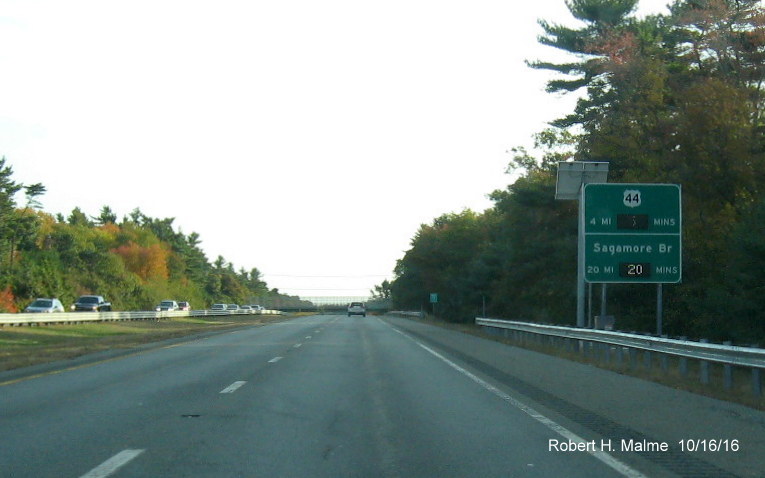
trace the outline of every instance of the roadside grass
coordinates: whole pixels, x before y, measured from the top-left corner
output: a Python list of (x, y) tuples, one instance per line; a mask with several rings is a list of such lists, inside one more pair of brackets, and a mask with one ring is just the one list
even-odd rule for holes
[(286, 320), (294, 316), (262, 315), (247, 316), (195, 317), (181, 317), (169, 319), (75, 324), (62, 324), (43, 326), (0, 327), (0, 371), (9, 370), (38, 364), (70, 359), (94, 352), (113, 349), (126, 349), (153, 342), (192, 335), (209, 331), (223, 330), (250, 325), (259, 325)]
[(702, 371), (700, 362), (695, 360), (687, 360), (687, 373), (681, 373), (680, 362), (677, 357), (668, 357), (663, 361), (659, 354), (655, 353), (647, 355), (639, 350), (632, 359), (625, 354), (620, 363), (613, 350), (608, 354), (593, 352), (588, 353), (566, 350), (565, 348), (528, 340), (519, 341), (486, 332), (483, 328), (474, 324), (452, 323), (430, 317), (422, 319), (406, 317), (410, 319), (478, 336), (487, 339), (569, 360), (587, 364), (613, 372), (659, 383), (669, 387), (747, 406), (754, 409), (765, 410), (765, 394), (759, 397), (754, 394), (752, 388), (752, 374), (750, 369), (734, 367), (732, 371), (732, 387), (727, 391), (724, 386), (724, 366), (710, 363), (708, 367), (709, 383), (702, 383), (700, 379)]

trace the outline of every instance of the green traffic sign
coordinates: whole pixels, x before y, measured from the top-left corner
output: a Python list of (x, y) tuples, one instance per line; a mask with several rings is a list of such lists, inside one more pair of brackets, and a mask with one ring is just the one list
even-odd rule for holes
[(585, 184), (584, 197), (585, 277), (587, 282), (608, 283), (680, 283), (682, 273), (681, 268), (682, 249), (681, 228), (682, 224), (680, 187), (676, 185), (660, 184), (636, 184)]

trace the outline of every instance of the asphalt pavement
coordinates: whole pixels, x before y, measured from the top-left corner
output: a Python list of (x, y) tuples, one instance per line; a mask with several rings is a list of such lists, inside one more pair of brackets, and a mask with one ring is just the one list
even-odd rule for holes
[[(48, 367), (43, 373), (0, 375), (0, 477), (495, 477), (762, 476), (763, 413), (706, 401), (707, 438), (740, 440), (737, 453), (680, 453), (675, 439), (683, 436), (683, 413), (695, 419), (696, 408), (682, 408), (687, 395), (642, 381), (409, 320), (374, 316), (317, 315), (138, 350), (128, 355)], [(621, 404), (625, 392), (656, 398), (679, 408), (670, 413), (680, 425), (651, 425), (645, 417), (665, 418), (634, 401)], [(620, 450), (624, 437), (635, 443), (670, 442), (668, 452), (640, 453)], [(686, 433), (704, 428), (687, 426)], [(612, 451), (602, 448), (610, 440)], [(671, 427), (677, 436), (664, 432)], [(736, 430), (744, 422), (749, 428)]]

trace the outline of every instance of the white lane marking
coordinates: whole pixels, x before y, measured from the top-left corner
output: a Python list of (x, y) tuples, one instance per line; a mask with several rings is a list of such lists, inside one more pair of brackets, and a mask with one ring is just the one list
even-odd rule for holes
[(294, 345), (293, 344), (293, 348), (298, 348), (302, 346), (302, 343), (298, 343)]
[(312, 336), (308, 335), (310, 336), (306, 336), (305, 339), (308, 340), (312, 339)]
[(284, 357), (277, 356), (268, 361), (268, 363), (275, 363), (282, 359)]
[[(543, 415), (532, 408), (517, 400), (465, 369), (448, 359), (436, 351), (425, 345), (403, 332), (391, 327), (394, 331), (411, 340), (428, 352), (441, 360), (455, 370), (469, 378), (485, 389), (522, 411), (569, 441), (580, 443), (587, 443), (585, 440), (561, 425)], [(587, 450), (591, 455), (624, 476), (631, 478), (647, 478), (645, 475), (636, 470), (605, 452), (601, 450)]]
[(221, 391), (220, 394), (229, 394), (234, 392), (246, 383), (246, 381), (236, 381)]
[(101, 464), (84, 475), (79, 478), (104, 478), (109, 476), (115, 472), (118, 469), (144, 452), (146, 450), (140, 449), (134, 449), (136, 450), (126, 449)]

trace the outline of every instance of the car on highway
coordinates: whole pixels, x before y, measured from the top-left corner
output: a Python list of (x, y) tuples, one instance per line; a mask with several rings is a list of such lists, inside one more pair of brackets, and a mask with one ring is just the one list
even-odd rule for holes
[(191, 310), (191, 306), (189, 302), (187, 301), (179, 301), (178, 304), (179, 310), (184, 311), (189, 311)]
[(107, 311), (111, 311), (113, 305), (109, 302), (105, 301), (104, 297), (99, 295), (83, 295), (77, 299), (77, 301), (71, 306), (71, 310), (76, 311), (102, 312)]
[(175, 311), (179, 310), (179, 303), (174, 300), (163, 300), (159, 305), (155, 307), (155, 311)]
[(215, 311), (226, 311), (227, 309), (227, 305), (222, 303), (217, 303), (212, 305), (210, 310)]
[(364, 318), (366, 315), (366, 307), (364, 303), (360, 302), (353, 302), (349, 304), (347, 311), (349, 317), (352, 315), (362, 315)]
[(50, 313), (63, 312), (65, 311), (63, 306), (59, 299), (53, 298), (37, 298), (29, 305), (24, 309), (24, 312), (29, 313)]
[(240, 308), (238, 304), (229, 304), (226, 306), (226, 310), (227, 310), (230, 312), (237, 312), (241, 309)]
[(251, 314), (255, 312), (250, 305), (242, 305), (239, 309), (240, 311), (244, 313)]

